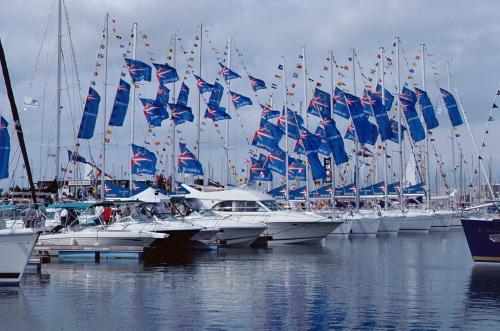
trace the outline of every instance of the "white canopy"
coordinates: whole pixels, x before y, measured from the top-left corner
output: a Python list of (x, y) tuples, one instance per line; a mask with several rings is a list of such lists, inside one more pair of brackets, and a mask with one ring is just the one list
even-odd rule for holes
[(150, 187), (148, 187), (148, 188), (137, 194), (128, 198), (122, 199), (125, 200), (136, 200), (146, 202), (159, 202), (163, 200), (168, 200), (169, 198), (170, 197)]

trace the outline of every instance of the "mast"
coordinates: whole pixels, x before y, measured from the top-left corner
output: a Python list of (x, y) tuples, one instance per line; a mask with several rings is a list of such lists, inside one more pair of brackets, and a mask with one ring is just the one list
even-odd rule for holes
[[(426, 193), (426, 208), (429, 209), (430, 207), (430, 171), (429, 148), (429, 131), (427, 130), (425, 137), (426, 137), (425, 146), (425, 151), (426, 155), (425, 159), (426, 169), (425, 175)], [(426, 92), (426, 83), (425, 60), (425, 43), (422, 43), (421, 46), (422, 71), (422, 89)]]
[(106, 159), (106, 127), (107, 105), (107, 89), (108, 81), (107, 83), (108, 69), (108, 58), (109, 22), (109, 13), (106, 13), (105, 36), (105, 58), (104, 81), (104, 93), (103, 98), (104, 96), (103, 105), (103, 130), (102, 153), (102, 161), (101, 184), (101, 199), (104, 200), (106, 191), (105, 188)]
[[(307, 80), (306, 59), (306, 55), (305, 46), (302, 46), (303, 64), (303, 100), (304, 98), (303, 105), (303, 115), (305, 118), (305, 126), (308, 130), (308, 125), (307, 102)], [(309, 165), (307, 156), (307, 152), (304, 145), (305, 159), (305, 179), (306, 195), (305, 199), (306, 203), (306, 210), (309, 210)], [(288, 177), (288, 172), (287, 175)]]
[(8, 97), (13, 117), (15, 130), (17, 134), (18, 139), (28, 179), (30, 185), (31, 197), (34, 204), (37, 202), (36, 197), (35, 188), (28, 156), (22, 128), (12, 87), (3, 46), (0, 38), (0, 62), (5, 83)]
[(289, 170), (288, 159), (289, 161), (288, 148), (288, 123), (288, 119), (287, 96), (286, 76), (285, 65), (285, 57), (283, 56), (281, 57), (282, 61), (283, 81), (284, 104), (284, 108), (285, 130), (285, 178), (286, 198), (287, 204), (289, 201), (289, 178), (288, 174)]
[[(388, 142), (384, 141), (384, 195), (384, 210), (388, 209), (388, 170), (387, 147), (387, 143)], [(385, 110), (385, 83), (384, 60), (384, 48), (380, 47), (380, 56), (381, 60), (380, 65), (381, 74), (380, 72), (381, 82), (381, 93), (382, 103)]]
[[(132, 146), (134, 143), (135, 118), (136, 96), (136, 84), (132, 82), (133, 86), (133, 90), (132, 107), (131, 117), (130, 138), (129, 150), (130, 156), (131, 161), (133, 157)], [(137, 54), (137, 30), (138, 24), (134, 22), (133, 27), (133, 33), (132, 31), (133, 37), (133, 58), (135, 61)], [(130, 162), (129, 175), (129, 191), (131, 196), (133, 192), (133, 181), (134, 177), (132, 173), (132, 162)]]
[[(452, 161), (453, 181), (453, 190), (455, 190), (457, 186), (456, 164), (455, 143), (455, 138), (454, 129), (452, 125), (451, 130), (451, 135), (450, 137), (451, 141)], [(451, 94), (451, 76), (449, 64), (449, 61), (446, 61), (447, 73), (448, 86), (448, 90), (449, 90)]]
[(400, 52), (399, 48), (400, 44), (400, 40), (399, 37), (395, 37), (396, 48), (397, 76), (398, 111), (398, 139), (399, 151), (398, 149), (400, 165), (399, 182), (399, 195), (401, 208), (404, 210), (404, 198), (403, 185), (404, 187), (403, 178), (403, 151), (402, 144), (403, 142), (401, 138), (402, 134), (401, 102), (399, 99), (401, 93), (400, 80)]
[[(330, 75), (331, 93), (330, 104), (331, 116), (333, 120), (333, 98), (335, 90), (333, 72), (333, 51), (329, 51), (330, 65)], [(332, 179), (331, 183), (332, 195), (332, 209), (335, 210), (335, 186), (336, 186), (335, 182), (334, 163), (335, 165), (333, 154), (332, 152), (331, 163), (330, 161), (331, 167), (331, 171)]]
[(60, 195), (59, 187), (60, 171), (60, 140), (61, 134), (60, 130), (61, 108), (61, 92), (62, 70), (61, 71), (62, 63), (62, 0), (58, 0), (58, 33), (57, 46), (58, 50), (57, 63), (57, 75), (56, 98), (56, 148), (55, 165), (56, 167), (55, 178), (57, 185), (57, 191), (56, 200), (59, 201)]
[[(360, 176), (359, 175), (359, 141), (358, 136), (359, 135), (355, 134), (355, 184), (355, 190), (356, 198), (355, 196), (356, 207), (356, 211), (359, 211), (360, 207), (359, 181)], [(356, 68), (355, 62), (356, 62), (355, 58), (356, 54), (355, 53), (355, 49), (352, 49), (353, 73), (353, 95), (357, 96), (356, 95), (356, 72), (355, 68)]]
[[(226, 188), (229, 183), (230, 166), (229, 161), (229, 146), (228, 142), (229, 136), (229, 120), (226, 121), (225, 134), (224, 146), (225, 154), (225, 161), (226, 167), (225, 172), (223, 169), (223, 183)], [(227, 44), (227, 66), (230, 70), (231, 64), (231, 45), (233, 39), (229, 38)], [(230, 105), (231, 101), (230, 91), (230, 80), (228, 80), (227, 85), (228, 88), (226, 102), (227, 113), (229, 114)]]
[[(172, 136), (172, 176), (171, 174), (172, 180), (172, 184), (171, 188), (175, 194), (177, 190), (176, 179), (176, 126), (172, 116), (173, 133)], [(172, 64), (175, 69), (176, 63), (176, 43), (177, 37), (175, 33), (174, 33), (173, 37), (174, 37), (173, 45)], [(174, 105), (176, 102), (176, 82), (173, 82), (173, 89), (172, 98)]]
[[(198, 90), (198, 107), (197, 128), (197, 134), (196, 145), (197, 159), (200, 160), (200, 152), (201, 126), (200, 128), (201, 122), (201, 93), (199, 89)], [(203, 24), (200, 24), (200, 31), (199, 52), (199, 65), (198, 72), (200, 77), (202, 76), (201, 72), (202, 68), (202, 58), (203, 28)]]

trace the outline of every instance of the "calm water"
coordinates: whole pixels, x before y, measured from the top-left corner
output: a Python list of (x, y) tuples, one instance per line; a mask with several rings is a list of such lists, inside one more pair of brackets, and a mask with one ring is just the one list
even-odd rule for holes
[(134, 262), (105, 261), (100, 264), (88, 263), (55, 263), (44, 265), (42, 276), (28, 274), (20, 289), (0, 289), (0, 330), (40, 329), (45, 330), (95, 330), (216, 329), (220, 330), (251, 329), (371, 329), (375, 328), (406, 329), (500, 329), (500, 265), (473, 264), (462, 231), (452, 231), (445, 233), (349, 239), (328, 238), (322, 246), (285, 246), (262, 249), (230, 249), (199, 253), (160, 265), (150, 265)]

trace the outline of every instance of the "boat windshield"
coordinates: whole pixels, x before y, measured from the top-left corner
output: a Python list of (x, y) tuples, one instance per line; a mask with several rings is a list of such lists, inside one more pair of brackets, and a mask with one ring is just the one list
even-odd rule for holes
[(213, 212), (214, 211), (205, 208), (202, 202), (198, 199), (193, 198), (189, 198), (184, 200), (184, 204), (192, 211), (195, 212), (201, 216), (208, 217), (218, 216)]
[(273, 200), (264, 200), (259, 202), (262, 204), (271, 211), (280, 211), (281, 209), (277, 203)]

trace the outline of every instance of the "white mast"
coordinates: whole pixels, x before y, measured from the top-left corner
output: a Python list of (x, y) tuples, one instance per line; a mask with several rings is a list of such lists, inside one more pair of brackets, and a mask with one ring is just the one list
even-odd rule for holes
[(109, 29), (109, 13), (106, 13), (105, 38), (105, 58), (104, 81), (104, 93), (103, 98), (104, 96), (103, 105), (103, 130), (102, 153), (102, 161), (101, 184), (101, 200), (104, 200), (106, 192), (105, 187), (106, 160), (106, 127), (107, 105), (107, 89), (108, 81), (107, 83), (108, 69), (108, 47), (109, 33), (108, 35)]
[[(223, 169), (223, 183), (226, 188), (229, 183), (230, 171), (231, 171), (229, 161), (229, 146), (228, 142), (229, 136), (229, 120), (226, 121), (225, 134), (224, 146), (225, 154), (225, 161), (226, 167), (225, 172)], [(231, 64), (231, 45), (232, 41), (229, 37), (227, 44), (227, 66), (230, 70)], [(228, 90), (227, 91), (227, 97), (226, 104), (227, 112), (229, 115), (230, 106), (231, 102), (230, 89), (230, 80), (228, 80), (227, 85)]]
[[(359, 211), (360, 207), (359, 181), (360, 176), (359, 175), (359, 140), (357, 132), (355, 135), (355, 175), (355, 193), (356, 211)], [(353, 73), (353, 95), (356, 96), (356, 72), (355, 67), (356, 69), (355, 49), (352, 49)]]
[(282, 66), (283, 82), (284, 104), (284, 109), (285, 131), (285, 178), (286, 198), (287, 204), (289, 201), (289, 179), (288, 175), (289, 169), (288, 162), (289, 158), (288, 151), (288, 119), (287, 96), (286, 76), (285, 65), (285, 59), (282, 55)]
[[(429, 209), (430, 207), (430, 171), (429, 148), (429, 130), (427, 130), (426, 135), (426, 158), (425, 156), (426, 162), (425, 182), (426, 188), (426, 208)], [(426, 92), (426, 83), (425, 60), (425, 45), (423, 42), (421, 45), (422, 73), (422, 89)]]
[[(198, 87), (198, 107), (197, 128), (197, 137), (196, 141), (197, 147), (197, 158), (201, 163), (200, 156), (200, 151), (201, 127), (201, 93)], [(200, 24), (200, 30), (199, 51), (199, 68), (198, 73), (201, 78), (202, 75), (201, 71), (202, 69), (202, 53), (203, 31), (203, 24)]]
[(62, 64), (62, 3), (61, 5), (62, 0), (58, 0), (58, 38), (57, 45), (58, 51), (57, 64), (57, 76), (56, 99), (56, 150), (55, 163), (56, 167), (55, 172), (55, 178), (57, 185), (57, 191), (56, 200), (59, 201), (60, 197), (59, 183), (60, 177), (60, 138), (61, 134), (60, 130), (61, 108), (61, 88), (62, 72), (61, 68)]
[(404, 181), (403, 174), (404, 169), (403, 164), (403, 150), (402, 146), (403, 142), (401, 138), (402, 136), (402, 122), (401, 113), (402, 111), (400, 97), (401, 93), (400, 80), (400, 51), (399, 49), (400, 45), (400, 41), (399, 37), (395, 37), (396, 49), (397, 73), (397, 79), (398, 111), (398, 139), (399, 151), (398, 149), (400, 165), (399, 180), (399, 195), (401, 208), (404, 209), (404, 204), (403, 185), (404, 187), (403, 179)]
[[(330, 64), (330, 72), (331, 94), (330, 102), (331, 116), (333, 120), (333, 98), (335, 90), (334, 80), (333, 73), (333, 52), (331, 51), (329, 52)], [(332, 180), (331, 184), (332, 194), (332, 205), (333, 211), (335, 208), (335, 182), (334, 163), (335, 165), (333, 154), (332, 152), (331, 162), (331, 166), (330, 164), (331, 170)]]
[[(455, 135), (453, 125), (451, 128), (451, 138), (450, 136), (452, 147), (452, 161), (453, 181), (453, 190), (455, 190), (457, 186), (456, 165), (455, 141)], [(448, 85), (448, 89), (451, 94), (451, 76), (449, 64), (449, 61), (446, 61), (447, 73)]]
[[(131, 116), (130, 139), (130, 147), (129, 145), (130, 153), (130, 160), (132, 160), (133, 154), (132, 150), (132, 146), (134, 143), (135, 119), (136, 94), (136, 84), (132, 81), (133, 87), (132, 109)], [(132, 31), (133, 37), (133, 58), (135, 61), (137, 53), (137, 28), (138, 24), (134, 22), (133, 27), (133, 33)], [(129, 175), (129, 187), (130, 195), (132, 195), (133, 189), (133, 181), (134, 177), (132, 173), (132, 162), (130, 162)]]
[[(384, 210), (388, 210), (388, 171), (387, 148), (387, 143), (388, 142), (384, 141), (384, 195)], [(384, 53), (385, 51), (383, 47), (380, 47), (380, 56), (381, 60), (380, 65), (381, 89), (381, 94), (382, 102), (385, 111), (385, 83), (384, 60)]]
[[(305, 46), (302, 46), (303, 64), (303, 100), (304, 98), (303, 105), (303, 115), (305, 118), (305, 128), (308, 129), (308, 125), (307, 102), (307, 80), (306, 59), (306, 55)], [(305, 158), (305, 180), (306, 194), (305, 198), (306, 202), (306, 209), (309, 210), (309, 165), (307, 156), (307, 152), (304, 146)], [(299, 132), (300, 134), (300, 129)]]
[[(175, 194), (177, 190), (176, 179), (176, 126), (172, 116), (173, 133), (172, 136), (172, 176), (171, 174), (172, 180), (172, 184), (171, 188)], [(176, 63), (176, 43), (177, 37), (175, 33), (174, 33), (173, 37), (174, 37), (173, 45), (172, 64), (175, 69)], [(176, 103), (176, 82), (173, 83), (172, 99), (174, 104)]]

